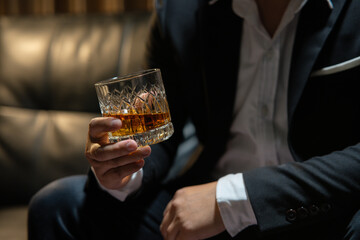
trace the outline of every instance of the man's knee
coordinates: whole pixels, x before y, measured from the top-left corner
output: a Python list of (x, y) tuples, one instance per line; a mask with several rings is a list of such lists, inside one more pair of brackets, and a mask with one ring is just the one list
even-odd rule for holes
[(62, 207), (67, 204), (73, 204), (77, 201), (81, 200), (84, 194), (83, 191), (86, 180), (86, 176), (71, 176), (73, 177), (68, 177), (57, 180), (47, 185), (34, 195), (31, 200), (29, 206), (29, 214), (33, 214), (38, 215), (37, 213), (41, 213), (41, 211), (54, 211), (58, 210)]
[[(86, 180), (86, 176), (73, 176), (54, 181), (43, 188), (33, 196), (29, 204), (28, 219), (28, 223), (29, 237), (39, 235), (45, 236), (48, 234), (43, 231), (54, 232), (58, 226), (55, 224), (60, 223), (64, 227), (65, 222), (71, 222), (76, 221), (78, 211), (76, 209), (80, 207), (85, 196), (84, 191), (84, 187)], [(44, 224), (48, 226), (51, 225), (47, 230), (43, 228)]]

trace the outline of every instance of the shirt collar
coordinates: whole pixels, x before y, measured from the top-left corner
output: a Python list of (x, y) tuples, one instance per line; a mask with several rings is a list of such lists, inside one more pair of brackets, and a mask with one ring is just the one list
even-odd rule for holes
[[(250, 25), (259, 32), (267, 36), (269, 36), (263, 25), (260, 18), (257, 5), (255, 0), (232, 0), (232, 7), (235, 14), (244, 19), (245, 22)], [(282, 18), (272, 38), (275, 39), (298, 14), (304, 6), (308, 0), (293, 0), (289, 2), (289, 3), (285, 12), (284, 13)]]
[[(331, 8), (331, 11), (334, 7), (332, 1), (330, 0), (324, 0), (322, 1), (326, 1), (327, 4), (330, 10)], [(208, 4), (211, 5), (212, 5), (219, 1), (220, 0), (209, 0)]]

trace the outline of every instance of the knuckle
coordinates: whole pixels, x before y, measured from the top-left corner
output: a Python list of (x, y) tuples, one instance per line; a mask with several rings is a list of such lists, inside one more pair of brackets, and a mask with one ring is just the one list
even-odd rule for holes
[(171, 205), (172, 209), (174, 209), (176, 212), (178, 210), (179, 206), (179, 201), (176, 199), (175, 198), (172, 202), (172, 207)]
[(176, 198), (174, 199), (172, 204), (174, 209), (176, 210), (180, 209), (183, 204), (183, 200), (180, 198)]
[(88, 125), (88, 129), (91, 129), (95, 127), (96, 123), (96, 119), (94, 118), (92, 119), (91, 119)]
[(91, 156), (95, 159), (99, 161), (103, 161), (105, 160), (104, 156), (103, 151), (100, 147), (99, 147), (92, 149), (90, 152)]
[(183, 191), (184, 190), (180, 189), (176, 191), (174, 195), (175, 200), (176, 199), (183, 195)]
[(86, 150), (85, 152), (85, 156), (88, 160), (92, 159), (92, 156), (89, 150)]
[(90, 152), (89, 155), (90, 157), (91, 155), (91, 158), (98, 161), (98, 160), (102, 160), (101, 155), (98, 151), (92, 151), (94, 152)]
[(92, 159), (101, 160), (103, 156), (102, 152), (103, 152), (100, 145), (98, 144), (91, 144), (90, 146), (86, 148), (85, 153), (85, 155), (88, 159)]
[(183, 221), (182, 227), (184, 232), (188, 234), (191, 234), (193, 230), (193, 224), (189, 224), (189, 223), (185, 221), (184, 223)]
[(167, 236), (171, 235), (171, 231), (172, 232), (170, 228), (171, 227), (166, 227), (168, 228), (164, 229), (164, 232), (166, 236)]

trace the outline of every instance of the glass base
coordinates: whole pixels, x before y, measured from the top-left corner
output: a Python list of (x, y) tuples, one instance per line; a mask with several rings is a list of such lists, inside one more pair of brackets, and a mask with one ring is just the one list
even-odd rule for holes
[(137, 142), (138, 146), (143, 146), (155, 144), (166, 140), (170, 138), (174, 132), (173, 124), (171, 122), (167, 124), (158, 128), (150, 130), (146, 132), (132, 135), (120, 136), (112, 136), (111, 132), (109, 132), (109, 140), (111, 143), (115, 143), (121, 141), (129, 139), (131, 139)]

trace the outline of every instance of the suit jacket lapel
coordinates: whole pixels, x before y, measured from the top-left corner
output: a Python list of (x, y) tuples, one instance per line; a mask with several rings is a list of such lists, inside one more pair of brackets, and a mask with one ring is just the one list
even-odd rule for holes
[(301, 13), (297, 29), (296, 38), (294, 45), (293, 52), (292, 63), (290, 72), (288, 96), (288, 115), (289, 123), (291, 123), (296, 106), (300, 98), (306, 83), (310, 75), (316, 60), (342, 9), (346, 0), (332, 0), (334, 8), (332, 10), (327, 6), (323, 6), (329, 4), (324, 0), (309, 0)]
[(232, 118), (235, 93), (237, 80), (241, 39), (242, 20), (233, 13), (230, 0), (218, 1), (213, 5), (207, 5), (203, 10), (201, 18), (203, 20), (201, 29), (204, 31), (200, 34), (204, 43), (203, 48), (204, 64), (203, 66), (204, 84), (206, 88), (208, 111), (208, 119), (210, 120), (211, 134), (214, 133), (215, 137), (226, 140)]

